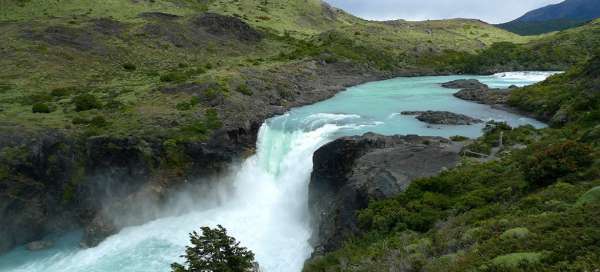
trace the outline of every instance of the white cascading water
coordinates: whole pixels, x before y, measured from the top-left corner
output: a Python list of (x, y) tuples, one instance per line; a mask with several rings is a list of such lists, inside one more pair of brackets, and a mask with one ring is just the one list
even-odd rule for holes
[(221, 205), (202, 205), (218, 207), (203, 211), (201, 206), (196, 207), (197, 211), (178, 216), (159, 219), (141, 226), (127, 228), (112, 236), (95, 248), (67, 253), (60, 253), (36, 262), (31, 262), (10, 271), (72, 271), (76, 272), (137, 271), (168, 271), (170, 263), (183, 260), (179, 258), (188, 242), (188, 233), (202, 226), (214, 226), (221, 224), (246, 247), (253, 251), (262, 269), (269, 272), (280, 271), (300, 271), (305, 260), (310, 256), (312, 249), (308, 242), (311, 233), (308, 218), (308, 195), (307, 186), (312, 168), (312, 155), (316, 149), (327, 142), (331, 135), (342, 127), (328, 122), (339, 122), (343, 119), (354, 117), (331, 114), (327, 116), (309, 116), (292, 130), (286, 129), (287, 115), (271, 119), (269, 123), (265, 123), (260, 129), (256, 155), (245, 160), (234, 173), (228, 183), (231, 187), (214, 192), (221, 194)]
[[(534, 120), (458, 99), (452, 96), (453, 90), (441, 88), (438, 83), (463, 78), (459, 76), (441, 77), (400, 78), (357, 86), (326, 101), (292, 110), (288, 114), (270, 119), (261, 128), (258, 136), (257, 153), (232, 169), (230, 176), (221, 178), (215, 186), (205, 190), (201, 196), (188, 192), (183, 192), (174, 200), (172, 216), (152, 221), (140, 226), (129, 227), (108, 238), (97, 247), (83, 250), (77, 247), (77, 235), (61, 237), (54, 248), (40, 252), (28, 252), (21, 247), (0, 257), (0, 271), (15, 272), (167, 272), (172, 262), (183, 261), (180, 257), (189, 241), (188, 233), (204, 226), (223, 225), (231, 235), (256, 254), (256, 258), (264, 272), (301, 272), (304, 261), (311, 255), (312, 249), (308, 242), (311, 232), (308, 210), (308, 184), (312, 168), (312, 154), (322, 145), (340, 136), (347, 135), (359, 135), (369, 131), (385, 134), (415, 134), (437, 136), (461, 135), (471, 137), (480, 135), (483, 124), (468, 126), (431, 126), (418, 122), (413, 117), (396, 114), (404, 110), (447, 110), (470, 115), (485, 120), (503, 120), (514, 126), (530, 124), (540, 128), (545, 125)], [(513, 84), (521, 86), (531, 84), (543, 79), (553, 73), (512, 73), (483, 77), (474, 77), (494, 87), (507, 87)]]

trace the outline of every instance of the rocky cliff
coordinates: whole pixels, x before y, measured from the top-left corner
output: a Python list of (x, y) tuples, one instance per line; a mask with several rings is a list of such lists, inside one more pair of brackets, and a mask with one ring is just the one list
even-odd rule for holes
[(367, 207), (369, 201), (391, 197), (405, 190), (412, 181), (419, 178), (435, 175), (447, 168), (457, 165), (462, 144), (438, 137), (404, 136), (385, 136), (369, 133), (362, 136), (341, 138), (324, 146), (315, 152), (313, 159), (314, 167), (309, 187), (309, 203), (315, 229), (311, 241), (317, 255), (334, 250), (340, 247), (342, 242), (358, 232), (356, 212)]

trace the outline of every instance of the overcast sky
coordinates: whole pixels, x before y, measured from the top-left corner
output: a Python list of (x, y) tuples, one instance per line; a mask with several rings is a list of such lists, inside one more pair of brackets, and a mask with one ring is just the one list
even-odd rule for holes
[(355, 15), (366, 19), (377, 20), (403, 19), (410, 20), (442, 19), (449, 18), (474, 18), (483, 20), (492, 23), (500, 23), (510, 21), (522, 15), (527, 11), (547, 5), (561, 2), (564, 0), (325, 0), (334, 6), (341, 8)]

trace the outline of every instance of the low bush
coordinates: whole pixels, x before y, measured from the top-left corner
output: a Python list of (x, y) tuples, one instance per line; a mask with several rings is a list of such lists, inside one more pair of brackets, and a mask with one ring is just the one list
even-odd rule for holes
[(163, 82), (174, 83), (178, 83), (183, 82), (188, 79), (188, 77), (185, 73), (179, 72), (172, 72), (165, 74), (160, 77), (160, 81)]
[(55, 97), (63, 97), (68, 96), (76, 91), (77, 90), (73, 87), (63, 87), (59, 88), (56, 88), (51, 90), (50, 94)]
[(240, 84), (236, 89), (236, 91), (241, 93), (247, 96), (252, 96), (253, 94), (252, 90), (245, 84)]
[(95, 96), (91, 94), (83, 94), (76, 96), (72, 101), (75, 106), (75, 111), (85, 111), (93, 109), (97, 109), (101, 108), (101, 104)]
[(50, 107), (47, 104), (43, 103), (37, 103), (32, 106), (32, 112), (35, 113), (50, 113), (51, 111)]
[(134, 71), (138, 68), (137, 67), (135, 64), (129, 63), (125, 63), (121, 66), (127, 71)]
[(529, 149), (532, 152), (522, 160), (521, 168), (527, 180), (538, 186), (545, 186), (554, 183), (557, 179), (576, 172), (590, 165), (592, 162), (591, 154), (592, 150), (588, 145), (575, 142), (576, 141), (568, 140), (557, 143), (553, 143), (549, 145), (539, 144)]

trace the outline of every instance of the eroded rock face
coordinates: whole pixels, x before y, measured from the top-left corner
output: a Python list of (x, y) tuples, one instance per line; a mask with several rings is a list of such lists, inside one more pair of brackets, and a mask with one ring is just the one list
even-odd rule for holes
[(462, 144), (438, 137), (402, 136), (385, 136), (369, 133), (362, 136), (348, 137), (342, 138), (324, 146), (315, 152), (313, 159), (314, 166), (309, 187), (309, 205), (315, 228), (311, 240), (316, 255), (332, 251), (340, 247), (343, 241), (359, 231), (357, 224), (356, 212), (367, 207), (370, 200), (376, 200), (391, 197), (405, 190), (412, 181), (419, 178), (435, 175), (447, 168), (455, 167), (459, 160), (459, 155)]
[(261, 40), (263, 36), (260, 32), (254, 29), (246, 23), (238, 18), (231, 16), (227, 16), (214, 13), (206, 13), (200, 16), (199, 16), (192, 20), (192, 24), (205, 28), (208, 33), (218, 36), (232, 35), (241, 41), (252, 42), (257, 42)]
[(482, 120), (474, 118), (461, 114), (454, 113), (446, 111), (405, 111), (400, 114), (405, 115), (416, 115), (416, 119), (423, 122), (430, 124), (441, 125), (469, 125), (483, 122)]

